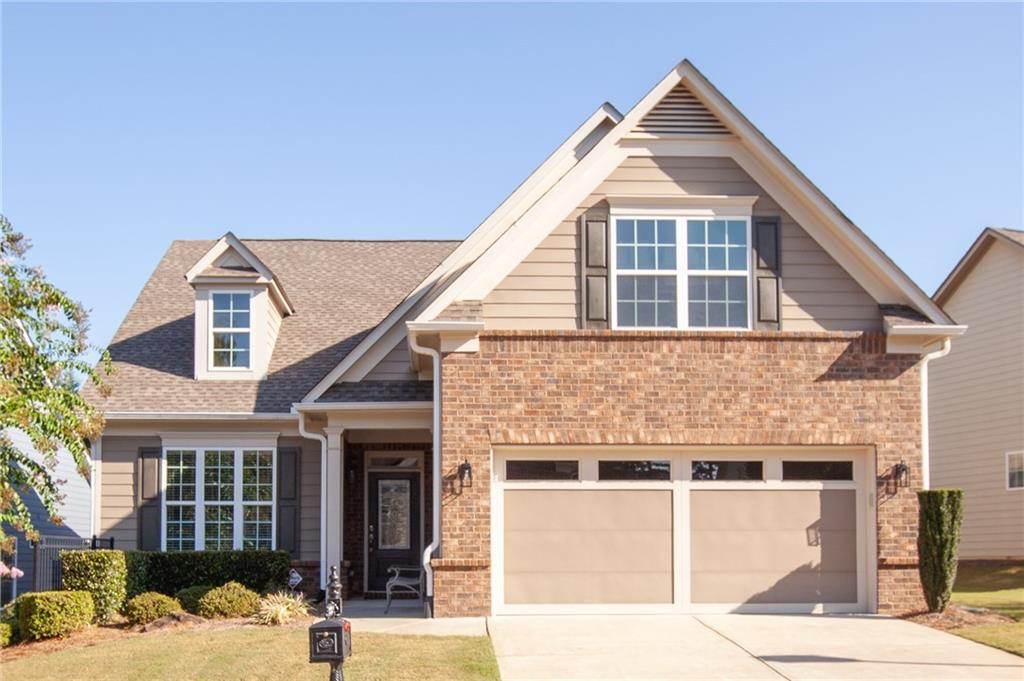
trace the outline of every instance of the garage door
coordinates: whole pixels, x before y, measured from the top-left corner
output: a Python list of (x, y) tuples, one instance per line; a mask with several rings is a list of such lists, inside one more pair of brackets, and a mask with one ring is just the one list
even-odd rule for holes
[(701, 612), (741, 611), (772, 612), (816, 611), (863, 612), (872, 610), (868, 587), (871, 556), (865, 483), (868, 457), (863, 452), (813, 450), (632, 452), (628, 450), (587, 452), (554, 448), (548, 451), (496, 453), (492, 503), (492, 593), (494, 613)]

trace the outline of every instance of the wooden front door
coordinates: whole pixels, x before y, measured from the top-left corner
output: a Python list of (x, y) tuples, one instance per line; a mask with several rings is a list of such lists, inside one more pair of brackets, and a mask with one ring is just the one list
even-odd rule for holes
[(370, 472), (368, 479), (367, 555), (367, 585), (369, 591), (383, 591), (388, 577), (388, 568), (392, 566), (418, 566), (421, 562), (420, 509), (420, 472)]

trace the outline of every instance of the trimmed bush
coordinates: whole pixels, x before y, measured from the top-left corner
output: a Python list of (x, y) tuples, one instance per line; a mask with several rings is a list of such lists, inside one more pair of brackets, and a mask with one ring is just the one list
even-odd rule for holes
[(125, 551), (126, 571), (126, 598), (131, 598), (147, 591), (149, 567), (149, 560), (152, 553), (143, 551)]
[(113, 615), (121, 610), (125, 601), (127, 572), (124, 552), (119, 550), (70, 550), (61, 552), (62, 572), (62, 580), (65, 589), (73, 591), (85, 591), (92, 594), (96, 617), (99, 622), (108, 622)]
[(4, 622), (0, 622), (0, 648), (10, 645), (14, 639), (14, 632), (11, 624)]
[(138, 595), (129, 600), (124, 613), (131, 624), (147, 624), (169, 614), (182, 611), (182, 607), (177, 599), (155, 592), (148, 592)]
[(254, 616), (255, 622), (265, 625), (280, 625), (285, 624), (298, 617), (306, 616), (309, 612), (309, 607), (304, 597), (300, 594), (294, 594), (283, 591), (267, 595), (260, 599), (258, 610)]
[(20, 596), (5, 605), (0, 610), (0, 625), (4, 625), (6, 629), (7, 643), (20, 641), (20, 633), (18, 627), (18, 605), (21, 598)]
[(211, 590), (199, 599), (199, 613), (202, 617), (211, 618), (230, 618), (247, 617), (253, 615), (259, 607), (260, 598), (258, 594), (237, 582), (232, 581)]
[(175, 595), (175, 597), (185, 611), (194, 614), (199, 614), (199, 600), (215, 587), (207, 585), (199, 585), (179, 590)]
[(266, 592), (281, 588), (286, 584), (291, 563), (291, 557), (287, 551), (248, 551), (204, 551), (163, 553), (159, 552), (130, 552), (129, 564), (132, 566), (128, 581), (140, 591), (155, 591), (168, 595), (173, 595), (185, 588), (203, 584), (221, 585), (233, 580), (255, 591)]
[(958, 551), (963, 510), (963, 491), (959, 489), (935, 489), (918, 491), (919, 510), (918, 553), (920, 578), (925, 599), (930, 612), (943, 612), (948, 605), (957, 573)]
[(95, 613), (92, 595), (85, 591), (53, 591), (28, 593), (18, 598), (19, 632), (22, 639), (40, 639), (65, 636), (88, 626), (93, 620)]

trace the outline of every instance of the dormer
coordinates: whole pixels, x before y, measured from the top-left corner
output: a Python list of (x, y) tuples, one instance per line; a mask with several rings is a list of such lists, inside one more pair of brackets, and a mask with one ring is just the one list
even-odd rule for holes
[(186, 279), (195, 292), (194, 377), (198, 380), (259, 380), (265, 378), (282, 319), (295, 312), (283, 289), (269, 268), (233, 234), (228, 232), (187, 272)]

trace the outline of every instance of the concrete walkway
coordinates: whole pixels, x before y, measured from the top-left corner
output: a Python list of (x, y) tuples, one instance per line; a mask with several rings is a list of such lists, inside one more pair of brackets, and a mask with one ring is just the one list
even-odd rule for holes
[(352, 622), (353, 630), (358, 632), (442, 636), (487, 636), (486, 620), (482, 617), (448, 618), (425, 619), (422, 601), (416, 600), (395, 600), (388, 614), (384, 612), (385, 602), (381, 600), (371, 600), (351, 599), (343, 603), (343, 616)]
[(789, 679), (793, 681), (857, 679), (902, 681), (913, 679), (946, 680), (1024, 679), (1024, 659), (948, 634), (897, 619), (874, 616), (743, 615), (667, 616), (612, 616), (494, 617), (487, 621), (504, 681), (531, 679), (683, 679), (698, 680)]

